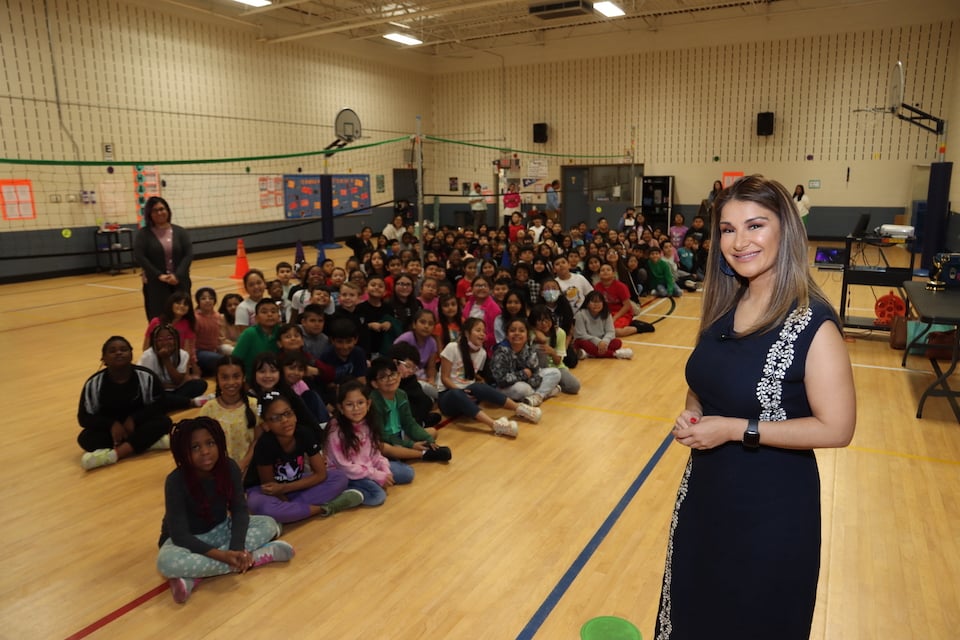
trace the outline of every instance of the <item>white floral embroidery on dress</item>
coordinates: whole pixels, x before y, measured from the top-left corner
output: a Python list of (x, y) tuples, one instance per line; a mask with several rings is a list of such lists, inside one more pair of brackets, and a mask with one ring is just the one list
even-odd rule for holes
[(768, 350), (762, 376), (758, 382), (756, 392), (762, 409), (759, 417), (759, 421), (783, 421), (787, 419), (786, 413), (782, 406), (782, 387), (785, 376), (794, 359), (794, 344), (814, 316), (810, 307), (796, 308), (786, 319), (777, 339)]
[(674, 535), (678, 524), (680, 508), (688, 492), (689, 479), (692, 471), (692, 455), (687, 465), (681, 481), (669, 531), (665, 568), (662, 587), (661, 603), (659, 617), (659, 632), (655, 640), (668, 640), (672, 633), (672, 603), (671, 598), (672, 564), (674, 545)]

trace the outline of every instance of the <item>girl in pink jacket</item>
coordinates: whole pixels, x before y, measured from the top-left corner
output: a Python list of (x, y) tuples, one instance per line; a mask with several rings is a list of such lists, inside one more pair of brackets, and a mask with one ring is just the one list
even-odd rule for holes
[(348, 477), (348, 488), (360, 491), (364, 495), (363, 505), (378, 506), (386, 500), (386, 488), (396, 484), (407, 484), (413, 481), (414, 471), (411, 466), (399, 461), (388, 460), (381, 454), (381, 428), (376, 419), (376, 414), (370, 411), (371, 405), (368, 388), (356, 379), (340, 385), (337, 397), (336, 416), (329, 422), (326, 446), (327, 457)]

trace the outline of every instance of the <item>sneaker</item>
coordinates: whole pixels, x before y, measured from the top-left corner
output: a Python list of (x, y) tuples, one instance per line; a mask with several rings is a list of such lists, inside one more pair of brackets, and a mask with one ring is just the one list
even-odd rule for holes
[(544, 400), (550, 399), (560, 395), (561, 391), (560, 386), (558, 385), (551, 389), (545, 397)]
[(515, 410), (516, 415), (535, 424), (541, 420), (542, 414), (542, 410), (536, 407), (520, 403)]
[(170, 578), (168, 582), (174, 601), (179, 604), (185, 603), (197, 585), (202, 580), (199, 578), (194, 579), (188, 578)]
[(425, 417), (423, 423), (423, 427), (427, 428), (436, 426), (438, 424), (442, 421), (443, 417), (440, 413), (434, 412), (429, 412)]
[(577, 350), (577, 355), (579, 360), (583, 360), (588, 359), (589, 355), (585, 350), (581, 349)]
[(522, 402), (529, 405), (533, 407), (538, 407), (543, 403), (543, 398), (539, 393), (535, 393), (531, 395), (524, 398)]
[(88, 470), (117, 463), (118, 459), (115, 449), (108, 449), (104, 448), (84, 453), (81, 458), (81, 465), (83, 469)]
[(253, 552), (253, 562), (252, 567), (257, 567), (274, 562), (285, 562), (290, 560), (295, 554), (294, 548), (287, 542), (280, 540), (270, 542)]
[(360, 491), (355, 489), (347, 489), (334, 499), (322, 505), (320, 513), (321, 517), (328, 517), (339, 512), (356, 507), (363, 503), (364, 497)]
[(697, 284), (694, 280), (689, 279), (684, 282), (684, 286), (690, 291), (696, 291), (697, 289)]
[(629, 348), (620, 348), (614, 352), (614, 356), (619, 359), (631, 359), (633, 356), (633, 350)]
[(502, 417), (494, 421), (494, 430), (495, 434), (514, 438), (518, 436), (518, 426), (516, 422), (509, 420), (505, 417)]
[(438, 447), (425, 450), (422, 457), (423, 461), (448, 462), (452, 457), (452, 453), (449, 447), (439, 446)]
[(201, 407), (207, 403), (207, 402), (216, 398), (216, 394), (214, 393), (198, 396), (191, 400), (191, 404), (196, 407)]
[(148, 450), (170, 450), (170, 441), (169, 436), (170, 435), (166, 434), (162, 436), (149, 447), (148, 446)]

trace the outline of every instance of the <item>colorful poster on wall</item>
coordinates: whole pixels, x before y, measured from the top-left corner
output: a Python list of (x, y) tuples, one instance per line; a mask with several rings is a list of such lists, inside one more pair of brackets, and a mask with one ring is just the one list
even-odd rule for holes
[(37, 218), (31, 180), (0, 180), (0, 209), (2, 213), (3, 220), (24, 220)]
[(723, 172), (721, 180), (723, 187), (726, 188), (730, 186), (745, 175), (741, 170), (737, 172)]
[(284, 201), (283, 185), (284, 181), (282, 176), (258, 176), (258, 182), (259, 204), (261, 209), (282, 206)]
[(284, 196), (283, 194), (284, 215), (285, 219), (298, 219), (320, 217), (322, 213), (321, 190), (321, 175), (305, 175), (283, 175)]
[(362, 211), (368, 211), (370, 206), (370, 182), (369, 175), (333, 175), (331, 179), (332, 193), (332, 204), (334, 215), (342, 215)]

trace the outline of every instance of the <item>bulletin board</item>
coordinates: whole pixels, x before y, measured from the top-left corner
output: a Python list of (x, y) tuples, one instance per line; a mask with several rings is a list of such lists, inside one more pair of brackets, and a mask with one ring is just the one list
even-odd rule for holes
[(283, 200), (284, 204), (284, 218), (289, 219), (298, 219), (318, 217), (322, 216), (321, 185), (321, 175), (309, 175), (295, 174), (283, 176), (284, 194)]
[(332, 192), (332, 206), (334, 215), (342, 215), (355, 212), (359, 210), (366, 210), (370, 205), (370, 175), (333, 175), (331, 180)]
[(359, 211), (366, 211), (371, 203), (369, 175), (332, 175), (328, 176), (295, 174), (283, 176), (284, 196), (284, 216), (288, 219), (297, 219), (321, 217), (324, 211), (323, 185), (327, 178), (330, 182), (330, 209), (335, 217)]

